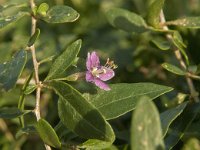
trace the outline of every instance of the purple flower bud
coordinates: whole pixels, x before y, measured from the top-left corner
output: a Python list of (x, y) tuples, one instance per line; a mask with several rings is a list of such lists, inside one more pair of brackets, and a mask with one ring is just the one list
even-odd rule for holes
[(91, 55), (89, 52), (87, 57), (86, 66), (88, 71), (86, 73), (86, 81), (89, 82), (93, 83), (100, 88), (107, 91), (111, 89), (109, 87), (106, 83), (102, 82), (105, 81), (109, 80), (114, 77), (115, 74), (113, 70), (114, 69), (117, 67), (114, 63), (113, 61), (109, 61), (109, 58), (107, 61), (105, 65), (103, 66), (100, 65), (100, 63), (98, 55), (97, 56), (96, 52), (92, 52)]

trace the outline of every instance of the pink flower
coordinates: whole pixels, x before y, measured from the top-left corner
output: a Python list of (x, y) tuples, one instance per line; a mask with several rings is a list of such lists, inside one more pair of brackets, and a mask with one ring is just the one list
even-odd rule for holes
[(112, 60), (110, 62), (108, 58), (107, 61), (105, 65), (103, 66), (100, 65), (100, 63), (98, 55), (97, 56), (96, 52), (92, 52), (91, 55), (89, 52), (87, 57), (86, 66), (88, 71), (86, 73), (86, 81), (89, 82), (93, 83), (100, 88), (107, 91), (111, 89), (110, 88), (106, 83), (102, 82), (105, 81), (109, 80), (114, 77), (115, 74), (113, 70), (114, 69), (117, 67)]

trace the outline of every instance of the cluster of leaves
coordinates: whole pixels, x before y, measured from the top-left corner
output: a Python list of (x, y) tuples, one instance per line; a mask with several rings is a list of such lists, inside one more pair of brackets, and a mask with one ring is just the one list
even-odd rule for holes
[[(144, 56), (139, 57), (145, 48), (156, 49), (160, 49), (162, 55), (167, 52), (175, 48), (179, 50), (187, 67), (183, 69), (167, 62), (161, 61), (163, 68), (176, 75), (194, 78), (199, 80), (199, 65), (193, 65), (186, 52), (187, 47), (180, 33), (176, 30), (179, 26), (183, 31), (186, 28), (200, 28), (199, 17), (186, 17), (165, 22), (160, 22), (160, 15), (165, 4), (165, 0), (154, 0), (142, 1), (134, 0), (130, 2), (126, 2), (120, 1), (115, 5), (105, 0), (101, 2), (89, 1), (83, 5), (83, 2), (77, 0), (65, 6), (63, 1), (58, 1), (46, 3), (38, 1), (36, 7), (31, 10), (28, 3), (12, 4), (10, 3), (2, 5), (0, 9), (0, 26), (2, 35), (8, 35), (8, 37), (2, 39), (3, 47), (0, 52), (5, 58), (2, 58), (0, 66), (0, 83), (1, 87), (0, 110), (0, 128), (3, 134), (0, 138), (1, 148), (6, 149), (22, 148), (23, 149), (45, 149), (41, 141), (50, 146), (59, 149), (76, 149), (99, 150), (103, 149), (112, 150), (122, 149), (145, 150), (170, 149), (181, 144), (180, 139), (184, 141), (193, 136), (197, 138), (190, 139), (183, 147), (183, 149), (199, 149), (200, 145), (198, 140), (200, 133), (198, 128), (200, 104), (194, 103), (186, 93), (188, 89), (178, 87), (178, 83), (174, 83), (174, 79), (172, 79), (171, 86), (175, 87), (175, 92), (182, 91), (173, 100), (168, 99), (173, 95), (164, 96), (160, 98), (161, 102), (156, 101), (159, 107), (160, 113), (152, 101), (160, 96), (173, 90), (171, 87), (148, 82), (132, 83), (133, 72), (129, 75), (133, 68), (129, 69), (132, 66), (137, 67), (146, 64)], [(86, 70), (84, 58), (85, 54), (83, 49), (94, 48), (92, 47), (109, 49), (109, 51), (97, 51), (103, 56), (116, 56), (119, 68), (116, 73), (115, 84), (110, 84), (111, 90), (105, 91), (96, 88), (91, 84), (83, 80), (79, 80), (79, 75)], [(39, 60), (39, 73), (43, 87), (42, 86), (41, 105), (42, 119), (37, 121), (34, 115), (35, 103), (35, 90), (39, 87), (33, 82), (34, 70), (30, 51), (27, 47), (32, 47), (35, 43), (36, 47), (37, 58)], [(35, 34), (29, 37), (29, 31), (25, 26), (31, 26), (30, 19), (33, 16), (39, 23)], [(129, 54), (133, 55), (132, 48), (134, 42), (145, 43), (140, 47), (134, 48), (134, 55), (136, 59), (133, 64)], [(138, 9), (141, 15), (128, 10), (129, 3), (134, 4)], [(95, 28), (99, 29), (101, 34), (95, 36), (93, 42), (94, 30)], [(115, 30), (106, 24), (107, 20), (113, 26), (125, 32)], [(32, 143), (35, 139), (30, 137), (36, 137), (36, 141), (41, 143), (36, 146)], [(106, 9), (106, 12), (94, 13), (98, 9)], [(169, 85), (170, 77), (161, 83)], [(110, 47), (105, 44), (111, 42), (116, 47)], [(166, 26), (173, 26), (174, 30), (165, 29)], [(128, 9), (113, 8), (119, 6), (124, 6)], [(116, 44), (116, 40), (123, 41), (121, 45)], [(180, 86), (187, 86), (185, 82), (181, 81)], [(152, 42), (150, 46), (143, 37)], [(168, 60), (173, 60), (173, 56), (169, 54)], [(15, 49), (5, 52), (4, 48)], [(168, 108), (163, 108), (162, 100)], [(134, 81), (141, 80), (140, 75)], [(166, 35), (170, 35), (170, 40), (167, 40)], [(160, 69), (154, 65), (153, 70)], [(150, 80), (144, 76), (143, 81)], [(162, 69), (161, 76), (166, 74)], [(21, 86), (20, 80), (25, 78)], [(65, 28), (70, 33), (64, 33)], [(9, 58), (15, 51), (14, 57)], [(191, 93), (193, 97), (198, 93)], [(157, 57), (163, 60), (164, 56)], [(16, 30), (15, 34), (9, 33)], [(129, 112), (133, 110), (131, 117)], [(100, 18), (105, 15), (106, 19)], [(142, 12), (147, 12), (147, 14), (142, 14)], [(11, 125), (16, 125), (12, 129)], [(153, 72), (147, 72), (148, 75)], [(142, 67), (141, 71), (146, 68)], [(156, 53), (160, 54), (157, 50)]]

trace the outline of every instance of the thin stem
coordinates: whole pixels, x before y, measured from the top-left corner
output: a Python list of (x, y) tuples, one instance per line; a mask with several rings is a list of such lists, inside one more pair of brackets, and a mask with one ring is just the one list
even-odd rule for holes
[[(30, 48), (32, 56), (33, 66), (34, 66), (34, 70), (35, 74), (34, 72), (35, 84), (37, 85), (36, 96), (36, 105), (35, 112), (37, 120), (39, 120), (41, 118), (40, 115), (40, 94), (41, 90), (39, 77), (38, 72), (38, 64), (36, 56), (35, 48), (34, 43)], [(32, 22), (31, 31), (31, 35), (33, 35), (35, 33), (37, 20), (33, 17), (31, 18)], [(31, 9), (33, 9), (35, 6), (34, 0), (30, 0)]]
[[(192, 80), (189, 76), (186, 76), (186, 80), (190, 91), (191, 95), (194, 99), (195, 102), (199, 102), (200, 100), (199, 101), (198, 93), (195, 88)], [(178, 48), (174, 48), (173, 50), (176, 58), (179, 62), (181, 67), (185, 70), (187, 70), (187, 67), (183, 59), (179, 49)], [(165, 24), (165, 21), (166, 23), (165, 17), (162, 9), (160, 15), (160, 20), (161, 24), (163, 24), (162, 28), (167, 31), (170, 29), (165, 25), (164, 24)], [(169, 41), (171, 41), (173, 38), (171, 34), (169, 33), (167, 33), (166, 36)]]
[[(35, 48), (34, 43), (30, 48), (32, 56), (32, 58), (34, 69), (35, 75), (34, 73), (35, 83), (37, 85), (36, 94), (36, 102), (35, 113), (37, 120), (37, 121), (41, 118), (40, 111), (40, 101), (41, 89), (42, 85), (39, 79), (39, 75), (38, 70), (39, 64), (36, 57), (36, 55)], [(33, 35), (34, 34), (36, 30), (36, 25), (37, 21), (32, 15), (31, 20), (32, 24), (31, 29), (31, 35)], [(34, 0), (30, 0), (30, 5), (32, 10), (34, 9), (35, 5)], [(51, 147), (45, 144), (44, 143), (46, 150), (51, 150)]]
[(188, 73), (185, 75), (193, 79), (200, 80), (200, 76), (190, 73)]

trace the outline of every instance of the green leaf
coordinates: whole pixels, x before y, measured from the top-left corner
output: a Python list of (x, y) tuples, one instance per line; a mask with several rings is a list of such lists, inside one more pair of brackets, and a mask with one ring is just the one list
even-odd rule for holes
[(80, 145), (80, 146), (77, 147), (88, 150), (100, 150), (110, 147), (112, 143), (104, 141), (94, 139), (90, 139), (88, 140)]
[(162, 66), (163, 68), (170, 72), (178, 75), (182, 75), (182, 76), (186, 75), (186, 71), (182, 70), (178, 67), (168, 63), (163, 63)]
[(147, 23), (152, 26), (156, 28), (158, 28), (160, 24), (160, 13), (163, 7), (164, 3), (165, 0), (156, 0), (149, 6), (147, 16)]
[(188, 65), (189, 65), (189, 60), (187, 55), (185, 51), (186, 45), (185, 45), (181, 36), (179, 33), (179, 32), (175, 31), (173, 34), (173, 38), (172, 41), (174, 44), (180, 51), (183, 55)]
[(52, 67), (51, 67), (49, 72), (48, 75), (45, 80), (49, 80), (59, 78), (62, 73), (67, 70), (68, 67), (72, 64), (74, 60), (77, 56), (80, 50), (82, 41), (81, 40), (77, 40), (67, 47), (67, 48), (62, 54), (57, 57), (52, 65)]
[(186, 75), (186, 72), (175, 66), (171, 64), (165, 63), (163, 63), (162, 66), (163, 68), (172, 73), (183, 76)]
[(20, 50), (14, 57), (11, 61), (7, 62), (5, 62), (2, 64), (0, 64), (0, 84), (1, 88), (5, 89), (6, 91), (12, 88), (15, 84), (17, 80), (21, 74), (25, 65), (27, 59), (27, 55), (26, 51), (22, 50)]
[(22, 128), (18, 131), (17, 132), (15, 136), (17, 139), (21, 137), (22, 135), (27, 134), (25, 135), (36, 133), (35, 127), (33, 126), (27, 126), (23, 128)]
[(173, 38), (176, 42), (177, 40), (177, 44), (178, 43), (184, 48), (188, 47), (184, 44), (182, 37), (178, 31), (174, 31), (173, 34)]
[(0, 29), (1, 29), (7, 26), (8, 25), (13, 23), (17, 21), (26, 15), (28, 14), (25, 12), (20, 12), (12, 16), (0, 17)]
[(105, 121), (105, 120), (95, 107), (88, 102), (79, 92), (72, 87), (66, 83), (59, 81), (53, 81), (49, 83), (49, 86), (53, 87), (53, 88), (59, 96), (60, 98), (58, 104), (58, 110), (59, 116), (62, 122), (66, 127), (80, 136), (87, 139), (96, 139), (111, 142), (111, 143), (114, 141), (115, 137), (114, 133), (111, 127), (107, 121)]
[(134, 109), (138, 100), (143, 96), (148, 96), (149, 100), (152, 100), (163, 94), (168, 92), (172, 90), (172, 88), (170, 87), (155, 84), (151, 83), (136, 83), (132, 84), (120, 83), (121, 84), (116, 84), (110, 85), (111, 89), (109, 92), (101, 90), (98, 91), (97, 94), (89, 96), (89, 100), (102, 114), (107, 120), (111, 119), (116, 118)]
[(185, 102), (181, 104), (176, 107), (169, 109), (165, 111), (160, 114), (161, 124), (162, 126), (163, 136), (165, 136), (168, 130), (170, 125), (183, 111), (188, 103), (189, 102)]
[(199, 140), (195, 138), (192, 138), (188, 140), (184, 145), (182, 149), (183, 150), (199, 150), (200, 148), (200, 144)]
[(172, 149), (178, 142), (183, 136), (185, 132), (191, 124), (196, 117), (200, 110), (200, 103), (195, 103), (191, 104), (191, 103), (187, 105), (182, 114), (178, 116), (178, 118), (174, 121), (173, 122), (170, 126), (170, 128), (167, 135), (166, 134), (165, 139), (166, 149)]
[(135, 111), (133, 113), (131, 125), (131, 149), (134, 150), (164, 150), (164, 143), (162, 139), (162, 132), (160, 120), (159, 115), (159, 113), (156, 107), (153, 102), (148, 99), (150, 98), (144, 97), (140, 99), (140, 100), (137, 104)]
[(56, 133), (49, 123), (45, 120), (44, 119), (40, 119), (37, 123), (36, 125), (36, 129), (39, 134), (41, 138), (44, 142), (45, 143), (51, 146), (56, 148), (60, 148), (61, 146), (61, 144), (58, 137)]
[(183, 18), (171, 21), (166, 22), (167, 25), (173, 25), (189, 28), (200, 28), (200, 17), (185, 17)]
[(143, 18), (140, 16), (132, 12), (128, 11), (124, 9), (118, 8), (113, 8), (108, 11), (107, 11), (106, 15), (109, 22), (109, 23), (115, 27), (130, 33), (141, 33), (147, 31), (147, 26)]
[[(26, 80), (22, 88), (22, 92), (19, 98), (18, 103), (18, 107), (22, 112), (24, 110), (25, 96), (24, 92), (27, 88), (27, 86), (28, 86), (30, 81), (31, 81), (33, 75), (33, 71)], [(22, 116), (19, 118), (21, 126), (24, 127), (24, 117)]]
[(49, 5), (47, 3), (44, 3), (40, 4), (37, 10), (37, 13), (43, 16), (46, 16), (47, 12), (49, 8)]
[(154, 43), (156, 47), (157, 46), (159, 49), (164, 50), (169, 50), (171, 46), (171, 43), (168, 41), (164, 40), (160, 38), (158, 39), (153, 39), (152, 41), (153, 45)]
[(16, 108), (9, 108), (5, 107), (7, 108), (0, 108), (0, 118), (7, 119), (11, 119), (19, 117), (28, 113), (32, 111), (30, 110), (20, 111), (20, 109)]
[(24, 93), (25, 95), (29, 95), (30, 94), (34, 91), (36, 91), (34, 90), (38, 87), (35, 85), (28, 85), (25, 90)]
[(72, 8), (68, 6), (58, 5), (56, 6), (54, 6), (48, 11), (46, 16), (42, 18), (44, 20), (49, 23), (61, 23), (72, 22), (76, 21), (79, 17), (80, 16), (78, 12)]
[(28, 47), (32, 46), (36, 41), (38, 38), (40, 34), (40, 29), (38, 27), (35, 32), (31, 37), (29, 40), (27, 46), (28, 44)]

